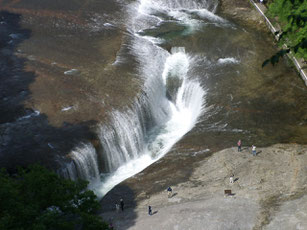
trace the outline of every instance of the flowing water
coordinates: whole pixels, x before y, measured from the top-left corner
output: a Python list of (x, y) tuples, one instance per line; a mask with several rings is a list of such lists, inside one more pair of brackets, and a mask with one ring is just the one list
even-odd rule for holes
[[(108, 125), (104, 125), (99, 128), (99, 136), (103, 149), (102, 156), (105, 170), (109, 173), (98, 176), (99, 167), (95, 150), (91, 144), (87, 144), (73, 151), (71, 155), (75, 167), (67, 167), (66, 176), (73, 178), (79, 177), (93, 181), (92, 186), (99, 195), (103, 195), (118, 183), (139, 172), (165, 155), (177, 141), (195, 125), (200, 115), (204, 112), (205, 104), (205, 88), (200, 85), (199, 77), (192, 72), (196, 58), (187, 53), (184, 47), (172, 47), (170, 52), (160, 47), (163, 39), (152, 36), (145, 30), (159, 27), (163, 22), (184, 28), (184, 33), (191, 33), (202, 23), (203, 17), (206, 22), (211, 21), (215, 23), (223, 23), (225, 21), (208, 10), (215, 10), (216, 5), (207, 2), (171, 1), (154, 1), (142, 0), (129, 6), (127, 10), (131, 12), (131, 17), (128, 21), (127, 26), (130, 32), (128, 44), (125, 44), (138, 62), (138, 71), (144, 82), (143, 93), (136, 98), (132, 106), (123, 112), (115, 111), (111, 112), (112, 122)], [(114, 65), (120, 65), (124, 58), (120, 52)]]
[[(173, 1), (163, 0), (140, 0), (123, 5), (126, 17), (123, 21), (126, 32), (126, 39), (112, 66), (120, 68), (130, 62), (135, 64), (135, 70), (139, 78), (144, 82), (142, 91), (126, 109), (119, 111), (115, 110), (109, 113), (111, 120), (108, 124), (100, 125), (97, 131), (102, 148), (101, 152), (97, 151), (91, 143), (85, 143), (71, 152), (70, 156), (73, 160), (62, 173), (67, 177), (74, 179), (78, 177), (92, 181), (90, 186), (100, 196), (104, 195), (117, 184), (141, 171), (162, 157), (186, 134), (191, 130), (194, 142), (210, 141), (205, 137), (213, 133), (211, 138), (216, 136), (215, 132), (219, 133), (219, 138), (240, 135), (249, 135), (248, 139), (252, 139), (254, 135), (262, 133), (261, 140), (265, 139), (269, 136), (271, 127), (266, 126), (271, 122), (264, 123), (264, 129), (253, 132), (260, 126), (252, 123), (256, 120), (245, 117), (244, 111), (238, 115), (236, 108), (240, 111), (243, 107), (253, 112), (248, 112), (248, 117), (260, 111), (251, 107), (257, 105), (249, 93), (250, 89), (258, 90), (252, 87), (248, 88), (249, 82), (244, 80), (245, 76), (255, 76), (257, 71), (250, 66), (247, 71), (246, 65), (253, 65), (254, 63), (245, 62), (245, 66), (240, 64), (252, 54), (246, 51), (248, 46), (256, 46), (251, 44), (241, 46), (237, 44), (250, 38), (248, 33), (233, 23), (215, 14), (219, 2), (212, 0), (196, 0), (192, 1), (182, 0)], [(280, 136), (268, 140), (265, 144), (271, 143), (278, 140)], [(264, 73), (264, 77), (274, 76), (274, 71)], [(260, 87), (259, 79), (254, 81), (255, 87)], [(276, 112), (272, 116), (267, 114), (269, 120), (276, 117)], [(113, 27), (117, 26), (115, 22), (105, 25)], [(274, 130), (280, 122), (274, 122)], [(204, 133), (200, 139), (200, 132)], [(285, 70), (276, 70), (281, 72)]]

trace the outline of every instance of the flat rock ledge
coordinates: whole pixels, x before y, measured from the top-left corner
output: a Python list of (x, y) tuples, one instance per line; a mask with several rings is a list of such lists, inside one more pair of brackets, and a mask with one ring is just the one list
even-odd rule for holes
[[(181, 230), (192, 229), (204, 229), (209, 230), (224, 229), (277, 229), (281, 230), (298, 229), (307, 229), (307, 146), (294, 144), (279, 144), (264, 148), (257, 148), (257, 156), (251, 155), (251, 148), (243, 147), (242, 151), (238, 153), (237, 148), (229, 148), (216, 153), (202, 162), (195, 168), (189, 180), (172, 187), (173, 191), (172, 197), (168, 199), (166, 191), (156, 194), (141, 201), (134, 207), (127, 207), (124, 212), (111, 211), (102, 214), (103, 218), (112, 222), (116, 229), (162, 229), (166, 230), (171, 229)], [(151, 205), (154, 215), (149, 216), (147, 212), (148, 205)], [(233, 173), (235, 182), (231, 185), (229, 176)], [(225, 190), (231, 190), (232, 195), (225, 195)]]

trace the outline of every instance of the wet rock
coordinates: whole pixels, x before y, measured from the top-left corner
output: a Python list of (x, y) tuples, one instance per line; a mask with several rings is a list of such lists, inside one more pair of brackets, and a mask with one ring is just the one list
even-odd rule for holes
[(19, 38), (19, 35), (17, 34), (10, 34), (9, 37), (12, 37), (10, 38), (15, 39)]
[(13, 138), (8, 135), (3, 135), (2, 134), (0, 143), (3, 145), (8, 145), (8, 144), (12, 139)]
[(13, 51), (10, 49), (5, 48), (1, 49), (1, 54), (5, 56), (9, 56), (13, 54)]
[(36, 59), (37, 58), (33, 55), (29, 55), (27, 58), (32, 61), (35, 61)]

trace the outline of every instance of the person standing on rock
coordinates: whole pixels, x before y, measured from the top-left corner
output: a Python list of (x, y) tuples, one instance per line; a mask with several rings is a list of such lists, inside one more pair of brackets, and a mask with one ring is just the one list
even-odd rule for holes
[(172, 195), (172, 188), (170, 187), (167, 188), (168, 197), (169, 199)]
[(116, 212), (118, 213), (120, 208), (120, 205), (117, 203), (115, 203)]
[(123, 199), (120, 199), (120, 206), (122, 211), (124, 211), (124, 204)]
[(252, 152), (253, 156), (256, 156), (256, 146), (252, 145)]
[(151, 206), (148, 206), (148, 213), (151, 217), (152, 213), (152, 209)]
[(241, 152), (241, 146), (242, 144), (240, 139), (237, 143), (238, 148), (238, 152)]
[(230, 184), (233, 184), (234, 182), (234, 174), (231, 174), (230, 179)]

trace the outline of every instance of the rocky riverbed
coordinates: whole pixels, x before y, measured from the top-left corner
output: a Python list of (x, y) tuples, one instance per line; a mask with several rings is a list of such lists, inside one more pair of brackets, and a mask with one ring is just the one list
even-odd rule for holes
[[(307, 225), (306, 217), (307, 213), (307, 149), (305, 145), (287, 144), (279, 144), (264, 148), (257, 148), (257, 156), (252, 156), (250, 147), (244, 147), (240, 153), (235, 147), (220, 151), (200, 162), (192, 169), (189, 179), (173, 186), (173, 196), (168, 199), (166, 190), (147, 196), (147, 187), (143, 186), (143, 191), (135, 197), (136, 203), (132, 206), (127, 198), (127, 206), (124, 212), (116, 212), (115, 207), (102, 215), (104, 219), (112, 221), (116, 229), (144, 229), (144, 225), (148, 229), (204, 229), (208, 230), (215, 229), (306, 229)], [(151, 217), (147, 213), (147, 205), (151, 205), (155, 214)], [(231, 190), (232, 195), (226, 197), (223, 190)], [(234, 174), (234, 183), (230, 184), (229, 177)], [(153, 185), (159, 181), (152, 181)], [(142, 176), (136, 176), (135, 180)]]

